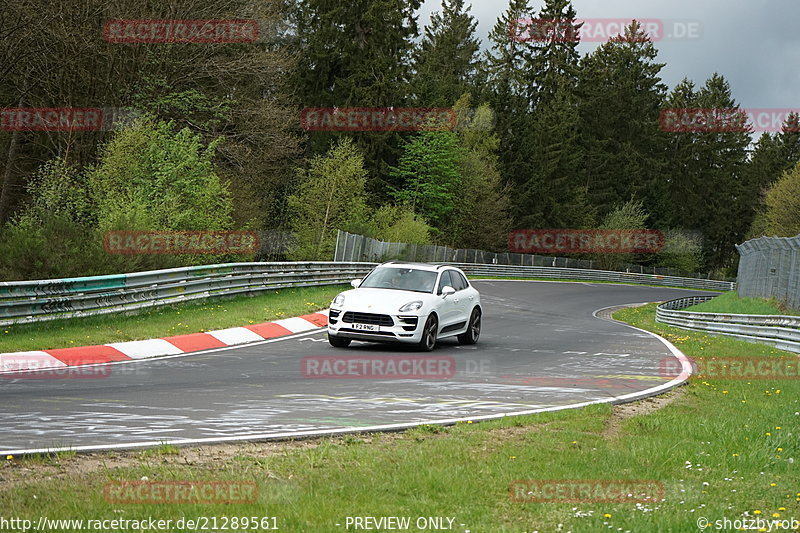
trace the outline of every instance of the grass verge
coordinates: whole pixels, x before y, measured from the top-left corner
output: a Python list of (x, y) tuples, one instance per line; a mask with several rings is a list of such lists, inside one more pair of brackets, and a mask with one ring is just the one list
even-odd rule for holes
[(306, 314), (328, 307), (334, 296), (343, 290), (343, 286), (338, 285), (275, 290), (254, 296), (242, 296), (231, 298), (214, 298), (198, 302), (189, 302), (179, 305), (155, 308), (131, 315), (115, 314), (58, 320), (0, 327), (0, 352), (8, 352), (62, 348), (155, 338), (213, 330), (259, 323)]
[(685, 310), (699, 312), (745, 314), (770, 315), (795, 315), (800, 316), (800, 311), (788, 309), (784, 304), (779, 301), (774, 299), (752, 298), (739, 298), (736, 291), (732, 291), (724, 293), (709, 301), (689, 307)]
[[(451, 531), (494, 532), (572, 531), (695, 532), (700, 516), (713, 523), (724, 518), (800, 519), (800, 485), (797, 474), (800, 386), (798, 380), (772, 378), (764, 380), (691, 380), (670, 405), (646, 414), (619, 415), (631, 406), (596, 405), (583, 409), (441, 428), (427, 426), (402, 433), (354, 436), (303, 443), (263, 443), (149, 454), (137, 453), (58, 457), (55, 465), (30, 459), (8, 459), (0, 470), (0, 506), (16, 516), (36, 521), (40, 517), (81, 519), (215, 517), (275, 517), (281, 531), (323, 532), (344, 531), (347, 516), (382, 516), (455, 518)], [(259, 493), (254, 503), (200, 505), (111, 503), (104, 498), (104, 486), (115, 480), (143, 480), (242, 481), (255, 483)], [(624, 502), (516, 503), (509, 498), (509, 485), (515, 480), (567, 480), (652, 480), (664, 485), (664, 501), (646, 503)], [(785, 353), (772, 348), (663, 326), (654, 322), (654, 304), (617, 312), (615, 317), (665, 336), (691, 357), (743, 358), (752, 357), (774, 358)], [(241, 527), (239, 531), (265, 531)]]

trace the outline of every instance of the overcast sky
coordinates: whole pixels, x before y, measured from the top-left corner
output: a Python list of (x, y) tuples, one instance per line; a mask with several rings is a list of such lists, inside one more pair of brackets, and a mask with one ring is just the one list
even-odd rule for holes
[[(655, 43), (659, 52), (658, 61), (666, 64), (661, 76), (670, 90), (685, 76), (700, 86), (713, 72), (719, 72), (729, 81), (736, 101), (744, 108), (800, 108), (800, 0), (572, 0), (579, 19), (623, 18), (656, 19), (665, 21), (666, 31), (692, 27), (688, 23), (700, 28), (699, 37), (689, 39), (671, 39), (666, 35)], [(486, 46), (488, 33), (499, 15), (507, 9), (508, 0), (472, 0), (471, 12), (478, 21), (478, 36)], [(426, 0), (422, 8), (419, 21), (421, 26), (427, 24), (431, 13), (441, 9), (441, 0)], [(584, 55), (600, 43), (582, 43), (579, 48)], [(538, 12), (545, 0), (530, 0)]]

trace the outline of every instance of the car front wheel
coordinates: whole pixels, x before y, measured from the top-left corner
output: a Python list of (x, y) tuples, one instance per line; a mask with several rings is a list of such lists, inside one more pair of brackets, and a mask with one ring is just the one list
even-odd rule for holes
[(351, 339), (336, 337), (328, 334), (328, 339), (331, 346), (338, 348), (345, 348), (349, 346), (351, 342)]
[(423, 329), (422, 336), (418, 345), (420, 350), (429, 352), (432, 351), (436, 343), (438, 332), (438, 321), (435, 315), (430, 315), (427, 320)]
[(479, 309), (475, 308), (472, 312), (467, 330), (462, 334), (457, 337), (460, 344), (469, 345), (476, 344), (480, 336), (481, 326), (481, 314)]

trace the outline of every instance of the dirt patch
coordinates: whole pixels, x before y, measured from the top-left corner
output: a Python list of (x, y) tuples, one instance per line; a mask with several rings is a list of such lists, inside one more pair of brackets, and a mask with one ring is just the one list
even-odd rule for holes
[(601, 435), (605, 438), (611, 440), (618, 438), (622, 430), (622, 426), (625, 421), (636, 416), (649, 414), (670, 404), (681, 397), (685, 394), (685, 387), (681, 386), (667, 393), (638, 401), (613, 406), (611, 415)]
[(162, 450), (158, 448), (140, 451), (83, 453), (79, 454), (62, 454), (49, 457), (0, 459), (0, 492), (18, 485), (36, 481), (79, 477), (102, 471), (150, 465), (172, 465), (206, 467), (217, 470), (226, 463), (233, 460), (238, 456), (263, 457), (282, 455), (296, 451), (316, 448), (326, 442), (345, 443), (348, 438), (355, 438), (366, 444), (386, 442), (407, 437), (401, 433), (385, 433), (379, 434), (358, 435), (331, 439), (314, 439), (291, 441), (254, 442), (230, 444), (223, 444)]

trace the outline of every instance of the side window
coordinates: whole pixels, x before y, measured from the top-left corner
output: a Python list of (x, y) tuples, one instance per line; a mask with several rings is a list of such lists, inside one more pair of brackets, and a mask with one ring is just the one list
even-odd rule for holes
[(461, 278), (458, 272), (453, 270), (449, 271), (452, 283), (453, 288), (457, 291), (459, 291), (467, 287)]
[(455, 271), (451, 271), (451, 276), (455, 284), (456, 282), (458, 285), (455, 290), (460, 290), (465, 289), (469, 286), (467, 281), (464, 276), (460, 273)]
[(444, 271), (441, 276), (440, 279), (437, 290), (437, 294), (442, 294), (442, 289), (446, 286), (454, 286), (450, 276), (450, 271)]

